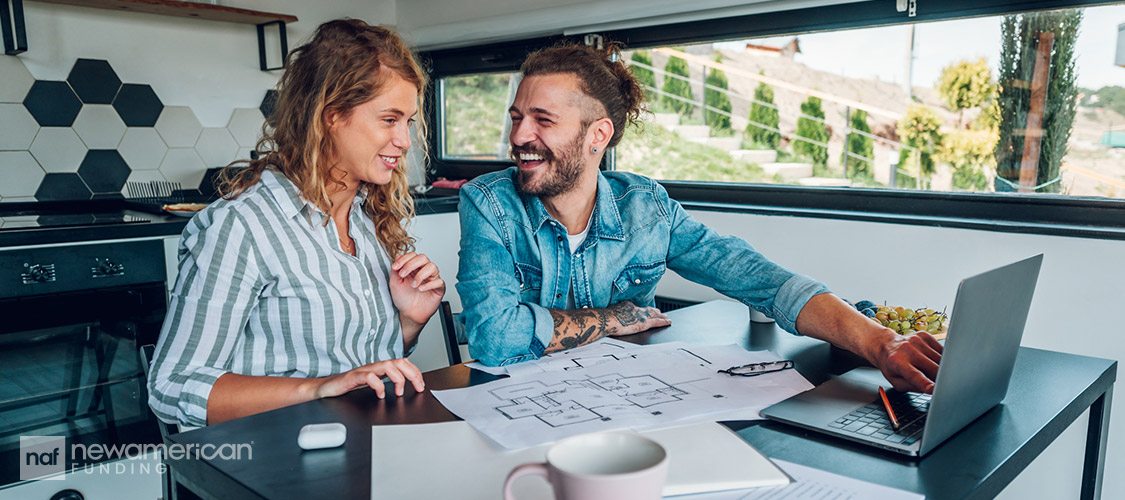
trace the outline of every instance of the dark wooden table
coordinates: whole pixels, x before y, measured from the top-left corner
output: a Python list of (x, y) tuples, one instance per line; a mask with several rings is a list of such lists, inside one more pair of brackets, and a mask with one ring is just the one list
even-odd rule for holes
[[(1078, 417), (1090, 408), (1081, 499), (1100, 498), (1112, 390), (1116, 374), (1116, 361), (1067, 354), (1023, 347), (1019, 352), (1011, 384), (1005, 400), (922, 459), (909, 458), (772, 422), (731, 422), (726, 424), (766, 455), (884, 485), (924, 494), (929, 499), (993, 498)], [(344, 396), (305, 403), (169, 437), (167, 442), (194, 446), (250, 443), (253, 459), (168, 460), (181, 486), (204, 498), (289, 499), (325, 498), (371, 499), (371, 426), (457, 420), (427, 390), (465, 387), (497, 379), (459, 365), (425, 373), (427, 391), (418, 395), (408, 388), (404, 397), (379, 400), (371, 390), (358, 390)], [(747, 308), (731, 301), (714, 301), (671, 312), (673, 327), (622, 338), (640, 344), (680, 341), (710, 345), (737, 344), (752, 350), (768, 349), (796, 362), (798, 370), (815, 385), (864, 363), (859, 357), (818, 341), (785, 333), (772, 324), (750, 323)], [(295, 445), (298, 431), (305, 423), (342, 422), (348, 427), (348, 441), (341, 449), (304, 452)]]

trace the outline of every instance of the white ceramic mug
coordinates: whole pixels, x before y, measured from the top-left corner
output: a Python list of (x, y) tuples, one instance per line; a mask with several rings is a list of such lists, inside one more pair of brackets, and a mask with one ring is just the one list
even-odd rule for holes
[(531, 463), (518, 466), (508, 475), (504, 488), (504, 500), (515, 500), (511, 489), (518, 478), (528, 475), (542, 476), (551, 484), (557, 500), (650, 500), (662, 498), (662, 491), (667, 477), (668, 465), (667, 452), (658, 443), (634, 433), (622, 432), (607, 432), (575, 436), (562, 440), (548, 449), (545, 463)]

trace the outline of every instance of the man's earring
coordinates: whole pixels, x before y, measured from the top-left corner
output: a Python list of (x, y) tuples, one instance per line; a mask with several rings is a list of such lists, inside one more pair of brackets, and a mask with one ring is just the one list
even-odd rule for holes
[(592, 153), (596, 153), (598, 152), (598, 148), (597, 147), (593, 147), (595, 148), (592, 148)]

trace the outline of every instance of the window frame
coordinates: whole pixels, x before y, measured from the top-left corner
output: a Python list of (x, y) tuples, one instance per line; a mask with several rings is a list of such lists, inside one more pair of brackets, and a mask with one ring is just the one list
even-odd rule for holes
[[(660, 180), (671, 196), (693, 209), (971, 228), (997, 231), (1125, 240), (1125, 200), (1048, 194), (978, 193), (920, 191), (904, 189), (844, 188)], [(756, 38), (960, 19), (1044, 10), (1095, 7), (1122, 3), (1118, 0), (918, 0), (915, 18), (895, 11), (895, 0), (870, 0), (862, 2), (604, 32), (603, 37), (624, 42), (628, 50), (731, 39)], [(564, 40), (581, 41), (583, 37), (558, 35), (420, 53), (435, 84), (428, 86), (430, 124), (428, 139), (432, 154), (427, 178), (468, 179), (514, 165), (507, 160), (460, 160), (444, 158), (442, 78), (474, 74), (518, 71), (526, 54)]]

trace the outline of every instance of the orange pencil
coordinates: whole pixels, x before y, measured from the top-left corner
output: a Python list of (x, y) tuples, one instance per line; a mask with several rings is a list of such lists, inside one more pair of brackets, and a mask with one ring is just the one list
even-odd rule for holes
[(880, 395), (886, 411), (891, 421), (894, 430), (898, 430), (900, 426), (896, 416), (892, 408), (886, 393), (881, 386), (878, 390)]

